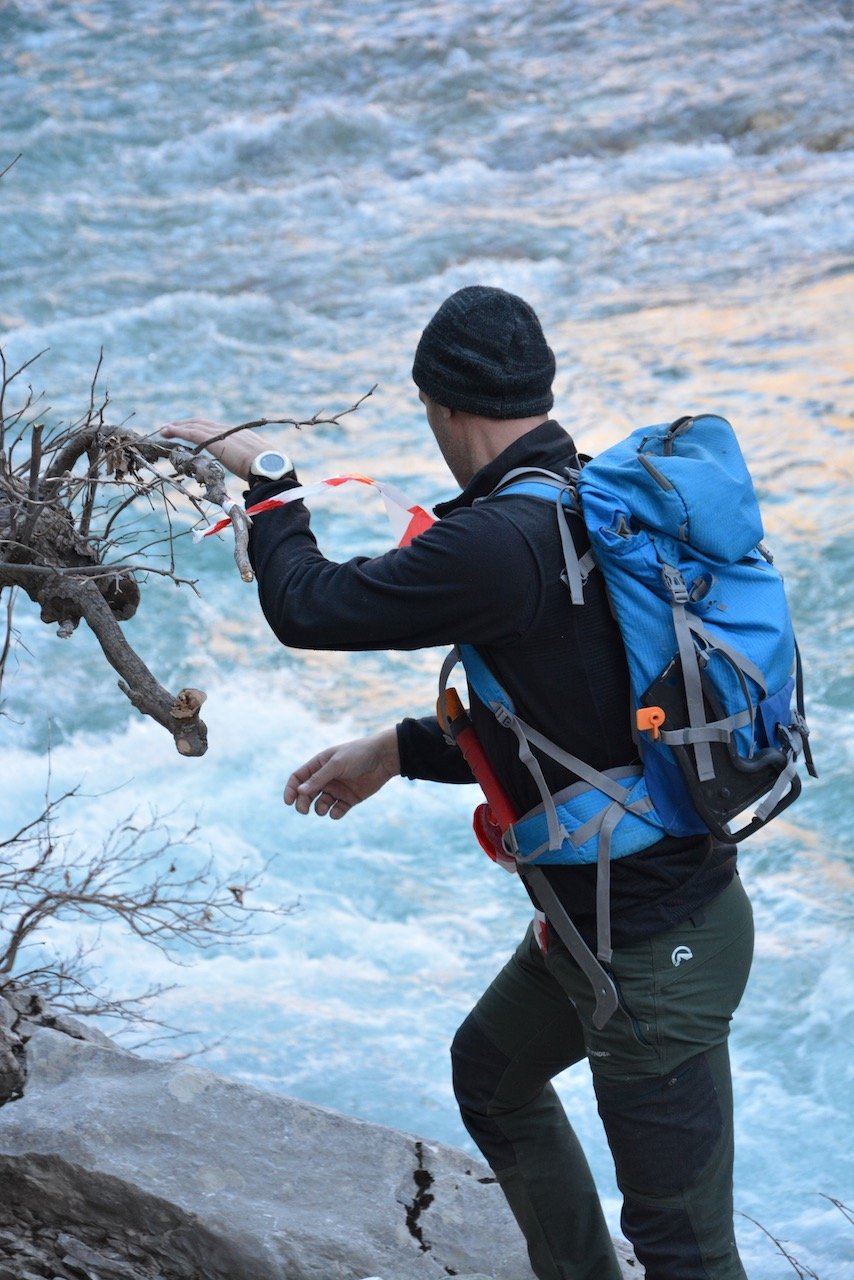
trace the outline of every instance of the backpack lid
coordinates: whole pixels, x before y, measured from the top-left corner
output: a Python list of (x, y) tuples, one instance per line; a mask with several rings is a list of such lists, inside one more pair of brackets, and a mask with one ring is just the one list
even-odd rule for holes
[(765, 533), (753, 484), (731, 424), (714, 414), (636, 430), (620, 443), (603, 452), (584, 467), (578, 482), (579, 490), (594, 490), (601, 495), (609, 494), (634, 523), (693, 546), (699, 553), (725, 563), (733, 563), (754, 550)]

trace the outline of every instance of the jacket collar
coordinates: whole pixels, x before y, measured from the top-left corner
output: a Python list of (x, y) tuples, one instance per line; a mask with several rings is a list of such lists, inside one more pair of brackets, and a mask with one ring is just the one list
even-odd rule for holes
[(516, 440), (494, 459), (477, 472), (466, 487), (457, 497), (434, 506), (434, 513), (441, 518), (456, 510), (471, 506), (479, 498), (487, 496), (508, 472), (518, 467), (533, 467), (559, 471), (574, 460), (576, 449), (571, 436), (554, 420), (549, 419)]

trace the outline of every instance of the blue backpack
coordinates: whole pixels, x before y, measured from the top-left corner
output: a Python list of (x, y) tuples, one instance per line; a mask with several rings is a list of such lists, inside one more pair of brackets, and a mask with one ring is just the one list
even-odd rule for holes
[[(565, 562), (564, 577), (574, 605), (582, 606), (585, 578), (595, 569), (602, 572), (627, 655), (631, 683), (633, 730), (641, 762), (601, 773), (556, 745), (518, 718), (511, 700), (473, 646), (459, 645), (459, 654), (474, 692), (519, 739), (520, 756), (537, 784), (542, 802), (504, 833), (504, 845), (522, 872), (534, 865), (597, 862), (597, 955), (602, 962), (610, 960), (609, 862), (651, 845), (666, 834), (682, 836), (709, 831), (720, 840), (735, 842), (756, 831), (795, 800), (802, 789), (796, 763), (802, 753), (810, 775), (816, 777), (804, 714), (801, 666), (781, 577), (762, 543), (763, 529), (753, 484), (731, 425), (719, 416), (705, 415), (640, 429), (581, 468), (563, 475), (529, 469), (508, 473), (491, 496), (526, 494), (554, 503)], [(578, 784), (551, 796), (531, 747), (543, 751), (579, 777)], [(567, 521), (584, 518), (591, 550), (578, 560)]]

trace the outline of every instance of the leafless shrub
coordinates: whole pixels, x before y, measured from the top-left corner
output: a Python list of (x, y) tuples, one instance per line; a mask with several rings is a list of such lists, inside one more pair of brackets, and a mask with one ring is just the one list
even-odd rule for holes
[(104, 995), (93, 981), (92, 971), (97, 942), (79, 943), (68, 955), (48, 955), (44, 945), (51, 926), (61, 921), (121, 922), (130, 934), (154, 945), (177, 964), (187, 963), (195, 953), (236, 944), (263, 926), (274, 928), (294, 907), (271, 907), (255, 903), (260, 874), (223, 876), (216, 874), (211, 857), (199, 864), (196, 825), (187, 826), (176, 835), (168, 819), (155, 814), (133, 814), (112, 828), (97, 848), (81, 848), (80, 841), (58, 826), (60, 809), (64, 818), (78, 793), (76, 788), (46, 802), (37, 817), (0, 842), (0, 994), (21, 988), (39, 993), (51, 1010), (114, 1018), (127, 1025), (151, 1024), (170, 1033), (175, 1031), (147, 1012), (148, 1003), (168, 989), (160, 984), (130, 996)]
[[(738, 1211), (739, 1215), (754, 1225), (773, 1242), (779, 1253), (789, 1264), (799, 1280), (821, 1280), (817, 1272), (798, 1260), (786, 1247), (787, 1243), (777, 1237), (762, 1224), (748, 1214)], [(841, 1201), (823, 1193), (819, 1193), (822, 1197), (837, 1208), (850, 1223), (854, 1224), (854, 1213)]]

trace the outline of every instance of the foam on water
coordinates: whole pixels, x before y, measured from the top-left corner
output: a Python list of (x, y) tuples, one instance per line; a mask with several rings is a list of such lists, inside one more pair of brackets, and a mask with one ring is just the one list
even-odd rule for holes
[[(826, 1280), (842, 1275), (851, 1228), (818, 1191), (851, 1201), (845, 1136), (852, 990), (846, 945), (854, 680), (850, 667), (850, 492), (854, 469), (847, 405), (851, 159), (845, 124), (850, 79), (845, 8), (828, 0), (724, 0), (719, 4), (576, 0), (522, 8), (505, 0), (237, 5), (233, 1), (93, 0), (85, 6), (18, 0), (0, 7), (0, 29), (11, 72), (0, 83), (4, 149), (24, 157), (1, 182), (0, 320), (10, 363), (50, 346), (32, 378), (48, 390), (46, 421), (79, 416), (101, 345), (116, 421), (133, 412), (140, 428), (195, 411), (234, 420), (341, 410), (380, 383), (360, 412), (320, 431), (268, 430), (310, 480), (355, 466), (396, 482), (427, 504), (451, 492), (444, 464), (431, 452), (410, 378), (411, 354), (425, 320), (449, 291), (478, 279), (525, 294), (538, 309), (558, 359), (557, 411), (591, 453), (638, 425), (707, 407), (733, 418), (758, 483), (768, 536), (791, 589), (822, 776), (793, 811), (745, 850), (741, 863), (759, 924), (756, 965), (732, 1040), (738, 1104), (737, 1206), (775, 1231)], [(218, 1070), (431, 1136), (467, 1145), (450, 1094), (445, 1048), (454, 1028), (526, 924), (525, 898), (475, 848), (467, 830), (472, 790), (395, 783), (341, 824), (298, 818), (279, 801), (285, 775), (320, 747), (432, 706), (438, 654), (316, 655), (279, 650), (233, 567), (227, 543), (183, 544), (178, 571), (201, 582), (202, 601), (153, 578), (127, 635), (167, 687), (204, 687), (211, 746), (204, 760), (179, 761), (163, 731), (141, 719), (116, 689), (89, 634), (59, 642), (22, 600), (16, 673), (6, 682), (0, 832), (27, 821), (43, 801), (49, 740), (54, 791), (83, 782), (68, 823), (86, 848), (138, 804), (199, 818), (201, 847), (181, 851), (190, 866), (208, 847), (223, 874), (251, 873), (274, 855), (257, 900), (300, 905), (277, 932), (199, 957), (157, 1007), (165, 1019), (190, 1028)], [(341, 491), (313, 516), (321, 547), (334, 557), (383, 549), (387, 535), (379, 504)], [(119, 991), (176, 978), (167, 960), (107, 927), (98, 952), (104, 981)], [(616, 1226), (620, 1204), (585, 1071), (559, 1082)], [(773, 1246), (744, 1220), (738, 1228), (751, 1277), (778, 1280)], [(69, 922), (53, 929), (47, 945), (60, 951), (80, 930)]]

